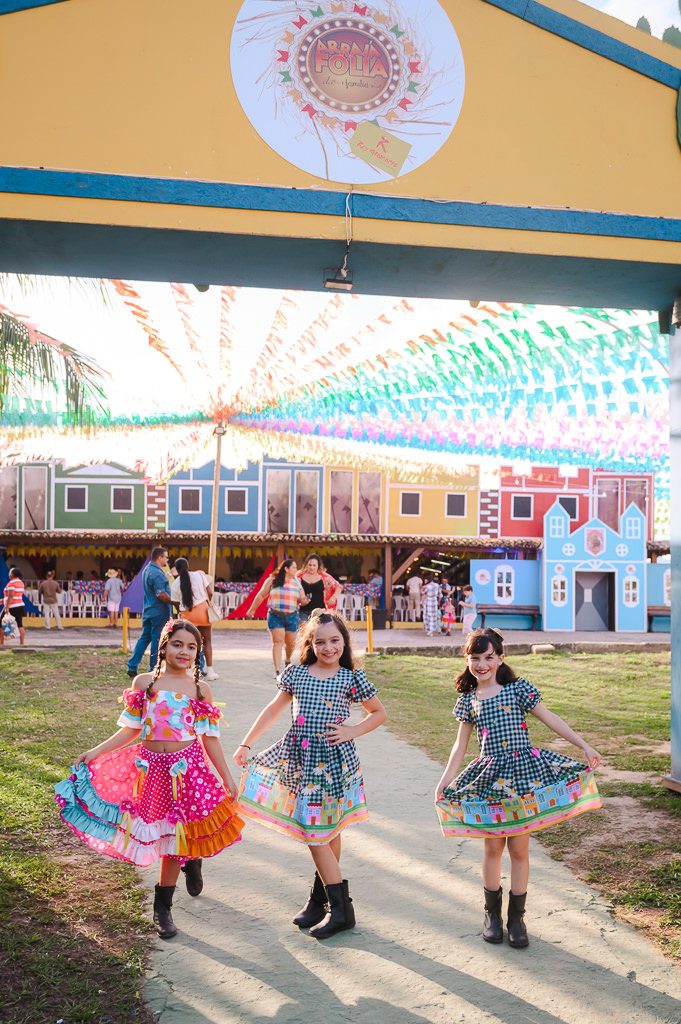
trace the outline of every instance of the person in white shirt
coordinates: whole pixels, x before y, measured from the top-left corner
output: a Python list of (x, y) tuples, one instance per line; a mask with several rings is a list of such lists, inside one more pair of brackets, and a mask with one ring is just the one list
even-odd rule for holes
[(213, 597), (212, 578), (202, 571), (189, 571), (186, 558), (175, 558), (174, 567), (178, 574), (171, 587), (171, 600), (173, 604), (179, 605), (180, 617), (193, 623), (198, 629), (203, 641), (203, 651), (206, 662), (205, 678), (210, 681), (216, 680), (218, 677), (212, 666), (212, 627), (208, 612), (208, 604)]
[(421, 616), (421, 597), (423, 585), (420, 575), (416, 574), (409, 577), (406, 584), (408, 599), (408, 616), (413, 621), (417, 621)]

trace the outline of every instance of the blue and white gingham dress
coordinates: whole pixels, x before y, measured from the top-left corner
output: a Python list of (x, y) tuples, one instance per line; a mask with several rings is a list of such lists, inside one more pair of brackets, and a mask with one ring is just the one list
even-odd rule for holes
[(587, 766), (571, 757), (531, 745), (525, 716), (541, 702), (541, 695), (537, 688), (524, 678), (505, 685), (497, 696), (479, 700), (475, 690), (460, 695), (453, 713), (459, 721), (473, 724), (476, 730), (480, 751), (445, 790), (442, 798), (436, 805), (444, 834), (449, 836), (470, 835), (488, 836), (517, 834), (538, 830), (587, 810), (602, 806), (593, 776)]
[(354, 741), (349, 741), (331, 747), (325, 736), (326, 725), (344, 722), (349, 716), (351, 704), (368, 700), (377, 694), (377, 690), (362, 670), (352, 670), (341, 667), (333, 677), (318, 680), (304, 666), (289, 666), (278, 683), (278, 688), (291, 695), (291, 728), (275, 744), (253, 756), (242, 778), (239, 799), (242, 813), (265, 825), (310, 845), (321, 845), (329, 842), (343, 828), (367, 817), (361, 767)]

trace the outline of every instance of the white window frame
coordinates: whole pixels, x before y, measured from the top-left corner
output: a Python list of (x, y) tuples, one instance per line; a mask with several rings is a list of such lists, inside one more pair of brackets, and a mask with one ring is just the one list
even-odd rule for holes
[(562, 607), (566, 605), (568, 600), (568, 591), (567, 578), (563, 575), (556, 575), (551, 578), (551, 602), (554, 607)]
[[(65, 484), (64, 505), (64, 511), (67, 512), (83, 513), (88, 511), (89, 499), (89, 487), (85, 484)], [(69, 504), (69, 495), (71, 490), (85, 491), (85, 504), (84, 508), (71, 508)]]
[(640, 581), (636, 576), (628, 575), (623, 582), (623, 604), (627, 607), (635, 607), (639, 604), (640, 594)]
[(640, 540), (641, 538), (641, 521), (637, 518), (627, 518), (625, 522), (625, 539)]
[[(203, 488), (195, 486), (179, 486), (178, 507), (179, 514), (188, 515), (197, 515), (202, 513), (202, 498)], [(182, 508), (183, 493), (188, 491), (198, 492), (199, 496), (199, 506), (197, 510), (186, 510)]]
[[(559, 495), (558, 501), (562, 508), (567, 512), (568, 516), (571, 521), (576, 521), (579, 516), (579, 499), (577, 495)], [(571, 515), (570, 511), (562, 504), (562, 501), (568, 499), (574, 502), (575, 515)]]
[[(445, 495), (445, 518), (455, 518), (459, 519), (466, 518), (467, 514), (467, 494), (464, 492), (447, 492)], [(448, 513), (448, 500), (450, 496), (463, 498), (464, 506), (464, 511), (460, 514)]]
[[(513, 568), (509, 566), (497, 566), (494, 571), (494, 603), (502, 605), (513, 603), (515, 595), (515, 573)], [(508, 587), (509, 593), (504, 592)]]
[[(130, 514), (135, 512), (135, 500), (134, 487), (129, 485), (117, 485), (111, 485), (110, 495), (111, 509), (111, 513)], [(128, 491), (130, 495), (130, 508), (126, 509), (118, 509), (114, 507), (114, 491)]]
[[(534, 516), (534, 495), (530, 494), (526, 494), (513, 494), (511, 497), (511, 519), (526, 522), (528, 522), (532, 520)], [(530, 503), (530, 512), (529, 516), (515, 516), (515, 499), (520, 498), (529, 499)]]
[[(248, 515), (248, 488), (244, 487), (230, 487), (225, 488), (224, 512), (228, 515)], [(240, 511), (233, 510), (228, 508), (229, 494), (235, 492), (242, 492), (244, 496), (244, 509)]]
[[(408, 491), (404, 490), (400, 492), (400, 517), (415, 518), (421, 517), (422, 513), (422, 492), (410, 490)], [(418, 497), (418, 512), (403, 512), (403, 497), (407, 495), (414, 495)]]
[(557, 539), (561, 539), (565, 537), (565, 519), (561, 516), (551, 516), (549, 522), (549, 537)]
[(663, 601), (665, 606), (670, 607), (671, 605), (671, 569), (669, 568), (664, 570), (663, 579)]

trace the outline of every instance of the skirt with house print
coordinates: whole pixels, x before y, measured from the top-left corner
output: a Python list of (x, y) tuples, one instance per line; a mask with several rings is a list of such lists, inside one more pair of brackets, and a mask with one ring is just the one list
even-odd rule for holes
[(481, 753), (470, 762), (445, 790), (436, 807), (442, 831), (445, 836), (505, 837), (541, 830), (588, 810), (600, 808), (601, 802), (594, 776), (588, 766), (559, 752), (536, 747), (530, 742), (526, 717), (542, 700), (538, 689), (524, 678), (509, 683), (494, 697), (478, 700), (476, 690), (461, 695), (454, 710), (455, 718), (475, 726)]
[(363, 671), (340, 667), (334, 677), (321, 679), (311, 676), (306, 665), (287, 667), (277, 687), (291, 696), (291, 728), (277, 743), (253, 756), (242, 776), (238, 801), (241, 815), (310, 846), (328, 844), (345, 828), (368, 818), (361, 767), (354, 742), (349, 740), (332, 746), (325, 737), (328, 724), (346, 722), (352, 705), (371, 699), (378, 692)]

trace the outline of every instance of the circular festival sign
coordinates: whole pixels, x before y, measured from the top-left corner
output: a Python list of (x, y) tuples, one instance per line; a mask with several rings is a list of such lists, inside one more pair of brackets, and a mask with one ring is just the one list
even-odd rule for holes
[(326, 180), (359, 185), (385, 181), (413, 170), (427, 162), (446, 142), (459, 116), (464, 94), (464, 64), (460, 45), (449, 17), (435, 0), (421, 0), (417, 6), (406, 0), (372, 4), (356, 3), (351, 0), (327, 0), (319, 5), (281, 0), (246, 0), (239, 12), (232, 35), (230, 61), (235, 90), (245, 114), (262, 139), (282, 157), (304, 171)]

